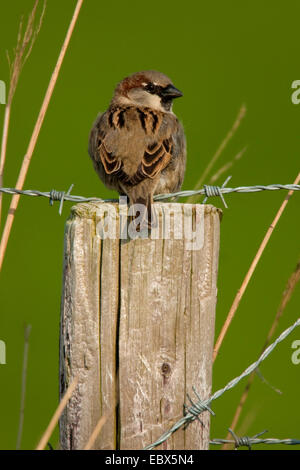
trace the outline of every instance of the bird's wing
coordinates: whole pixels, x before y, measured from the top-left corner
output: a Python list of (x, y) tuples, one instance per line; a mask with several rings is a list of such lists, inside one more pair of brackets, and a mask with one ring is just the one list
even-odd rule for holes
[(105, 142), (104, 140), (98, 139), (98, 149), (99, 155), (105, 171), (108, 175), (118, 172), (120, 169), (122, 164), (120, 159), (117, 159), (112, 152), (110, 152), (106, 149)]
[(127, 175), (122, 167), (116, 172), (118, 177), (120, 181), (129, 186), (133, 186), (139, 183), (148, 178), (153, 179), (167, 166), (171, 159), (172, 151), (172, 138), (164, 139), (164, 140), (148, 146), (143, 155), (142, 160), (137, 170), (134, 175)]
[[(158, 135), (154, 143), (146, 146), (142, 159), (136, 171), (133, 175), (128, 175), (124, 170), (123, 163), (121, 159), (115, 156), (114, 152), (108, 151), (105, 140), (107, 134), (110, 130), (110, 122), (108, 126), (104, 124), (104, 114), (98, 118), (98, 121), (95, 126), (97, 128), (97, 132), (93, 137), (94, 147), (92, 150), (93, 158), (100, 158), (105, 172), (108, 175), (113, 175), (126, 185), (133, 186), (148, 178), (153, 179), (168, 165), (172, 157), (173, 142), (172, 137), (167, 138), (163, 138)], [(118, 122), (113, 115), (114, 122), (118, 124)], [(118, 117), (120, 120), (120, 112), (118, 112)]]
[(109, 151), (106, 147), (105, 142), (105, 137), (109, 131), (109, 127), (107, 125), (105, 113), (100, 113), (95, 122), (90, 135), (89, 144), (89, 153), (92, 159), (97, 166), (100, 160), (104, 168), (105, 173), (109, 175), (119, 170), (121, 166), (121, 161), (115, 157), (114, 153)]

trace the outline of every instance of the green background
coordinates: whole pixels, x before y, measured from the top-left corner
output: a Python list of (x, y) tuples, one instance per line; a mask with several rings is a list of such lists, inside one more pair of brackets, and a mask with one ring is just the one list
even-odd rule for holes
[[(300, 143), (299, 138), (300, 107), (291, 103), (291, 82), (300, 78), (299, 61), (299, 2), (249, 1), (158, 1), (104, 2), (97, 0), (85, 0), (39, 137), (24, 189), (65, 190), (74, 182), (73, 194), (88, 196), (116, 197), (102, 185), (93, 169), (87, 153), (88, 134), (97, 113), (108, 106), (116, 83), (125, 76), (139, 70), (156, 69), (169, 75), (177, 87), (184, 92), (184, 97), (175, 103), (174, 110), (184, 124), (188, 147), (187, 169), (183, 189), (191, 189), (230, 128), (242, 103), (247, 105), (247, 115), (234, 138), (227, 147), (215, 169), (229, 161), (246, 145), (247, 151), (231, 170), (231, 186), (293, 182), (299, 170)], [(15, 449), (19, 416), (24, 323), (31, 324), (24, 430), (22, 448), (29, 449), (35, 446), (58, 403), (58, 351), (60, 299), (61, 293), (64, 226), (72, 203), (65, 203), (62, 217), (58, 216), (58, 204), (51, 208), (46, 199), (24, 198), (20, 202), (0, 278), (0, 337), (7, 345), (7, 365), (0, 365), (0, 449)], [(290, 201), (256, 270), (216, 360), (213, 373), (213, 391), (217, 390), (242, 371), (258, 357), (279, 304), (285, 285), (299, 258), (299, 216), (300, 194), (296, 193)], [(48, 3), (41, 31), (28, 61), (23, 69), (13, 105), (4, 186), (13, 188), (51, 74), (55, 64), (76, 2), (52, 0)], [(225, 209), (222, 223), (216, 330), (218, 334), (236, 293), (263, 237), (286, 193), (279, 191), (250, 194), (233, 194), (226, 197), (229, 209)], [(291, 343), (300, 337), (300, 329), (293, 332), (262, 365), (261, 370), (267, 380), (283, 392), (280, 396), (256, 377), (236, 432), (251, 435), (268, 428), (267, 437), (300, 438), (299, 383), (300, 365), (293, 365)], [(0, 78), (8, 84), (9, 76), (5, 51), (15, 48), (19, 21), (22, 14), (26, 20), (34, 0), (2, 2), (0, 18)], [(211, 437), (225, 437), (243, 387), (244, 382), (214, 402)], [(281, 320), (276, 335), (295, 321), (299, 314), (300, 291), (298, 286)], [(57, 446), (58, 430), (51, 437), (52, 446)], [(3, 122), (5, 105), (0, 105), (0, 126)], [(4, 195), (4, 210), (8, 208), (10, 196)], [(221, 201), (214, 198), (213, 203), (221, 207)]]

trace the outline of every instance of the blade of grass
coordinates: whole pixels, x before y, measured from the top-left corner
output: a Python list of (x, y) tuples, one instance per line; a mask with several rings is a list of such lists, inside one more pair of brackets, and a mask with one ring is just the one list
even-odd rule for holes
[[(7, 144), (9, 127), (10, 120), (11, 106), (8, 101), (5, 107), (5, 108), (5, 110), (3, 127), (2, 138), (1, 146), (0, 163), (0, 187), (3, 187), (3, 183), (4, 169), (6, 157)], [(1, 192), (0, 197), (0, 226), (1, 226), (2, 204), (2, 199), (3, 195)]]
[(234, 164), (234, 163), (240, 159), (241, 159), (247, 148), (248, 147), (244, 147), (238, 154), (236, 154), (234, 158), (230, 161), (221, 167), (210, 179), (208, 183), (208, 184), (212, 184), (213, 183), (220, 178), (222, 174), (229, 170)]
[[(78, 0), (68, 29), (68, 30), (62, 47), (56, 64), (49, 83), (35, 126), (22, 164), (17, 182), (15, 187), (18, 189), (22, 189), (24, 184), (33, 153), (48, 106), (53, 93), (62, 64), (76, 23), (77, 21), (80, 10), (84, 0)], [(16, 211), (20, 197), (19, 195), (13, 195), (3, 232), (0, 245), (0, 270), (1, 270), (6, 249)]]
[(94, 444), (104, 425), (107, 419), (106, 416), (102, 416), (99, 420), (88, 441), (84, 448), (84, 450), (90, 450)]
[(35, 450), (43, 450), (47, 444), (51, 436), (53, 431), (57, 424), (59, 419), (62, 414), (64, 409), (72, 395), (78, 383), (78, 377), (75, 377), (75, 378), (68, 388), (65, 394), (59, 404), (49, 424), (40, 441)]
[[(7, 53), (10, 72), (10, 81), (7, 102), (5, 108), (1, 146), (0, 159), (0, 187), (3, 187), (3, 183), (4, 169), (6, 157), (8, 136), (11, 112), (11, 108), (16, 89), (22, 69), (32, 50), (33, 45), (40, 30), (46, 7), (46, 1), (44, 2), (38, 25), (35, 29), (34, 26), (36, 12), (39, 0), (36, 0), (29, 16), (24, 35), (22, 35), (23, 23), (22, 18), (20, 22), (17, 40), (17, 44), (15, 51), (14, 58), (12, 63)], [(2, 192), (0, 195), (0, 221), (1, 223), (2, 203)]]
[[(209, 162), (194, 188), (196, 190), (201, 188), (207, 176), (219, 158), (231, 139), (234, 135), (238, 129), (246, 113), (246, 108), (245, 104), (242, 104), (235, 121), (232, 127), (229, 131), (225, 138), (221, 143), (219, 147), (214, 155)], [(187, 199), (187, 203), (193, 203), (197, 200), (199, 196), (191, 196)]]
[[(293, 193), (291, 189), (286, 197), (280, 207), (273, 221), (268, 229), (258, 250), (243, 281), (241, 286), (237, 293), (229, 312), (220, 333), (214, 348), (213, 357), (213, 361), (215, 360), (219, 352), (222, 343), (230, 325), (241, 300), (245, 292), (251, 278), (260, 259), (281, 216), (284, 211), (289, 200)], [(300, 180), (300, 173), (299, 173), (294, 183), (294, 184), (298, 184)]]
[(31, 330), (31, 325), (26, 325), (24, 333), (24, 344), (23, 363), (22, 372), (21, 395), (20, 413), (19, 420), (19, 426), (17, 439), (16, 450), (20, 449), (22, 437), (24, 418), (25, 401), (26, 387), (27, 371), (28, 361), (29, 339), (30, 334)]

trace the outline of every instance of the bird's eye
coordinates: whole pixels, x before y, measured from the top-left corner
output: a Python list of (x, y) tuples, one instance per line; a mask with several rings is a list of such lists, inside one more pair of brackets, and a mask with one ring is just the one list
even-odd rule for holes
[(148, 83), (145, 88), (148, 92), (153, 93), (151, 94), (155, 93), (155, 87), (153, 83)]

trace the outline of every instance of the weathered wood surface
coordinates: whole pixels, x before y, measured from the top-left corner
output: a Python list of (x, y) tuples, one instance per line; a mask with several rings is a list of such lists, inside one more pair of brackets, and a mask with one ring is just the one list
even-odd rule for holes
[[(103, 239), (103, 223), (105, 210), (116, 221), (118, 234), (120, 222), (118, 204), (90, 203), (75, 206), (66, 225), (60, 347), (60, 390), (62, 395), (74, 376), (79, 376), (79, 384), (61, 419), (60, 425), (61, 445), (62, 449), (82, 449), (101, 416), (106, 414), (107, 420), (94, 446), (97, 449), (141, 449), (155, 440), (182, 416), (187, 392), (192, 396), (193, 384), (203, 399), (209, 396), (211, 389), (212, 355), (213, 350), (219, 244), (220, 211), (211, 206), (170, 203), (155, 203), (160, 231), (168, 225), (168, 216), (172, 211), (170, 235), (168, 239)], [(201, 417), (204, 426), (195, 420), (187, 429), (176, 431), (160, 449), (207, 449), (209, 440), (209, 412), (204, 412)], [(185, 226), (192, 223), (193, 230), (197, 230), (197, 243), (192, 246), (187, 232), (180, 233), (180, 225)], [(175, 219), (175, 231), (172, 223)]]

